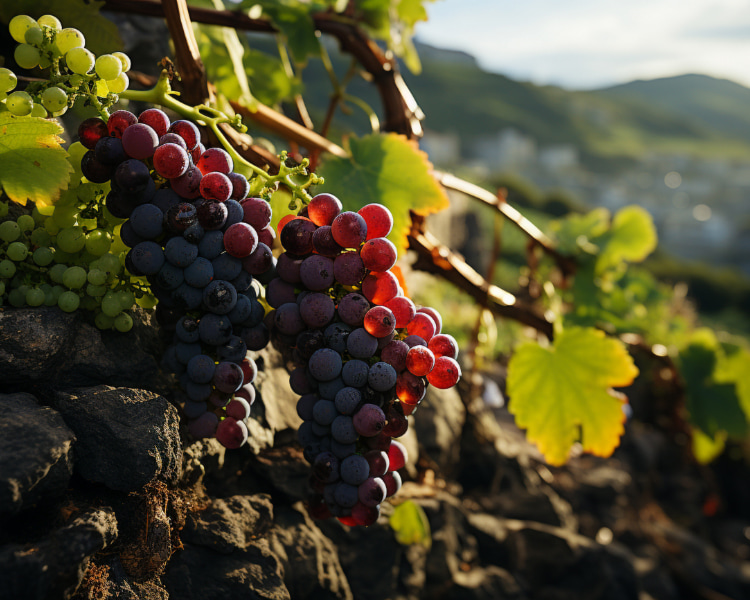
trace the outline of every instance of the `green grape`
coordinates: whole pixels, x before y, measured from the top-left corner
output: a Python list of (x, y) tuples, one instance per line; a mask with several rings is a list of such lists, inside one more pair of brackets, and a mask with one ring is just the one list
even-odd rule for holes
[(43, 118), (47, 118), (48, 114), (47, 110), (40, 104), (34, 102), (30, 116), (34, 117)]
[(112, 236), (108, 231), (100, 229), (96, 229), (87, 235), (85, 243), (86, 250), (90, 253), (96, 256), (102, 256), (108, 252), (112, 243)]
[(103, 312), (97, 312), (94, 322), (97, 328), (104, 330), (108, 330), (112, 328), (114, 324), (114, 318), (104, 314)]
[(6, 221), (0, 224), (0, 240), (7, 242), (12, 242), (16, 240), (20, 237), (21, 233), (20, 227), (18, 225), (15, 221)]
[(9, 279), (15, 275), (17, 269), (15, 265), (12, 261), (7, 259), (3, 259), (0, 263), (0, 277), (5, 279)]
[(107, 273), (112, 273), (110, 274), (117, 275), (121, 270), (122, 266), (118, 257), (110, 253), (108, 253), (101, 256), (98, 260), (99, 268)]
[(65, 292), (66, 291), (64, 287), (60, 285), (56, 285), (52, 287), (52, 292), (55, 299), (55, 303), (57, 303), (57, 301), (61, 294)]
[(31, 69), (39, 65), (39, 61), (41, 56), (40, 50), (28, 44), (21, 44), (14, 50), (14, 59), (18, 66), (24, 69)]
[(131, 308), (135, 303), (135, 298), (134, 294), (130, 291), (126, 290), (119, 290), (115, 295), (123, 311)]
[(23, 91), (16, 91), (8, 95), (5, 105), (10, 113), (16, 116), (25, 116), (31, 113), (33, 106), (33, 99), (29, 94)]
[(74, 292), (70, 291), (65, 291), (59, 295), (57, 303), (62, 310), (66, 312), (72, 312), (76, 310), (80, 304), (80, 299), (78, 295)]
[(86, 270), (78, 266), (72, 266), (67, 268), (63, 275), (62, 284), (71, 289), (79, 289), (85, 285), (87, 280), (87, 275)]
[(56, 206), (52, 217), (56, 224), (62, 229), (75, 226), (77, 221), (80, 210), (75, 206), (70, 206), (62, 205), (59, 201)]
[(15, 262), (20, 262), (24, 260), (28, 255), (28, 248), (25, 243), (18, 241), (11, 243), (6, 250), (6, 254), (9, 259)]
[(141, 307), (145, 309), (151, 309), (155, 307), (157, 303), (156, 297), (150, 294), (145, 294), (141, 297), (136, 299), (136, 303)]
[(65, 28), (56, 35), (55, 43), (59, 52), (64, 55), (73, 48), (83, 48), (85, 45), (85, 37), (79, 30), (72, 28)]
[(26, 295), (27, 289), (17, 288), (16, 289), (12, 289), (8, 295), (8, 300), (11, 305), (17, 308), (25, 307), (26, 301)]
[(64, 264), (56, 264), (50, 268), (48, 274), (51, 281), (58, 284), (62, 283), (64, 274), (68, 267)]
[(123, 65), (119, 58), (110, 54), (105, 54), (98, 57), (95, 62), (95, 72), (103, 79), (108, 81), (116, 79), (122, 71)]
[(81, 299), (80, 307), (88, 311), (95, 311), (99, 306), (99, 299), (92, 296), (83, 296)]
[(104, 296), (108, 289), (106, 285), (96, 285), (89, 283), (86, 288), (86, 292), (88, 296), (94, 297), (98, 298)]
[(131, 61), (128, 55), (122, 52), (115, 52), (111, 54), (118, 58), (122, 65), (122, 72), (128, 72), (131, 68)]
[(45, 230), (51, 235), (55, 235), (59, 232), (60, 228), (51, 217), (45, 221), (44, 226)]
[(44, 306), (55, 306), (57, 303), (58, 296), (55, 295), (54, 288), (46, 284), (41, 284), (43, 285), (39, 287), (45, 292)]
[(25, 36), (25, 42), (30, 45), (38, 47), (41, 47), (44, 41), (44, 35), (42, 29), (39, 27), (31, 27), (26, 31)]
[(94, 67), (95, 61), (94, 55), (87, 49), (79, 47), (74, 47), (65, 54), (65, 58), (68, 68), (74, 73), (81, 75), (85, 75)]
[(16, 88), (17, 82), (17, 77), (10, 69), (4, 68), (0, 68), (0, 91), (5, 92), (9, 92)]
[(86, 237), (83, 228), (76, 226), (63, 229), (57, 234), (56, 243), (59, 248), (64, 252), (73, 254), (78, 252), (84, 248)]
[(126, 332), (133, 328), (133, 321), (129, 314), (125, 313), (121, 313), (115, 317), (114, 322), (114, 326), (118, 331), (122, 332)]
[(40, 266), (47, 266), (53, 262), (54, 258), (53, 252), (50, 248), (46, 247), (40, 247), (33, 251), (32, 258), (34, 263)]
[(37, 19), (37, 23), (41, 26), (46, 26), (58, 31), (63, 27), (59, 19), (52, 15), (46, 14)]
[(6, 202), (1, 202), (0, 200), (0, 218), (7, 216), (9, 211), (9, 204)]
[(87, 278), (88, 282), (94, 285), (100, 286), (105, 284), (107, 280), (107, 276), (106, 272), (100, 269), (95, 267), (96, 268), (90, 268)]
[(16, 221), (21, 231), (24, 232), (32, 231), (35, 226), (34, 218), (30, 215), (24, 214), (18, 217)]
[(48, 110), (53, 113), (67, 107), (68, 97), (67, 92), (56, 86), (47, 88), (42, 94), (41, 99), (42, 105)]
[(51, 243), (51, 236), (44, 228), (38, 227), (31, 232), (30, 238), (31, 242), (35, 245), (39, 247), (49, 247)]
[(128, 89), (129, 83), (129, 78), (125, 73), (121, 73), (118, 77), (112, 80), (107, 80), (107, 86), (110, 92), (115, 94), (119, 94), (123, 92)]
[(2, 296), (5, 292), (6, 286), (4, 281), (0, 281), (0, 296)]
[(101, 306), (102, 312), (108, 316), (115, 318), (121, 311), (121, 306), (119, 302), (114, 294), (106, 294), (101, 302)]
[(28, 305), (34, 307), (40, 306), (44, 303), (45, 299), (45, 292), (38, 288), (32, 288), (27, 291), (25, 300)]
[(56, 248), (54, 255), (54, 262), (66, 265), (72, 263), (78, 258), (78, 254), (65, 252), (58, 248)]
[(31, 17), (27, 15), (17, 15), (10, 21), (8, 26), (10, 34), (15, 41), (19, 43), (25, 43), (25, 34), (27, 30), (33, 27), (37, 27), (38, 23)]
[(52, 62), (46, 53), (42, 53), (40, 57), (39, 62), (39, 67), (42, 69), (46, 69), (51, 66)]

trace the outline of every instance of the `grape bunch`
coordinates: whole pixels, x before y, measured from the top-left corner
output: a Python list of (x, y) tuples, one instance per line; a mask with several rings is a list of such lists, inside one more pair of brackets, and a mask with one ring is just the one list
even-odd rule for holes
[(300, 396), (296, 409), (304, 422), (297, 433), (307, 461), (312, 465), (310, 513), (319, 518), (336, 517), (348, 525), (370, 525), (378, 519), (381, 502), (398, 491), (402, 483), (398, 471), (407, 462), (405, 446), (392, 439), (403, 435), (409, 426), (406, 416), (412, 413), (424, 397), (427, 383), (442, 389), (456, 385), (461, 373), (457, 360), (458, 347), (453, 337), (441, 333), (442, 321), (438, 312), (431, 307), (418, 307), (404, 295), (397, 278), (391, 270), (397, 260), (397, 248), (386, 237), (394, 226), (391, 214), (383, 205), (369, 204), (358, 212), (342, 211), (342, 203), (331, 194), (317, 194), (299, 214), (286, 216), (280, 223), (280, 241), (285, 251), (278, 258), (275, 278), (267, 285), (266, 300), (275, 309), (266, 316), (272, 339), (298, 366), (290, 374), (291, 389)]
[(54, 15), (45, 15), (36, 20), (27, 15), (17, 15), (9, 22), (9, 31), (13, 39), (19, 43), (14, 52), (14, 59), (19, 68), (29, 70), (37, 67), (51, 70), (49, 79), (30, 83), (24, 90), (13, 91), (17, 85), (17, 75), (7, 68), (0, 68), (0, 100), (11, 114), (18, 116), (30, 115), (35, 117), (60, 116), (72, 106), (78, 96), (82, 96), (99, 110), (105, 110), (117, 101), (117, 96), (129, 87), (129, 79), (126, 73), (130, 68), (131, 62), (128, 56), (121, 52), (96, 56), (85, 47), (85, 37), (79, 30), (72, 28), (63, 28), (61, 22)]
[(197, 127), (188, 120), (171, 121), (164, 111), (152, 107), (137, 116), (125, 110), (114, 111), (106, 123), (95, 117), (82, 122), (78, 131), (81, 144), (88, 149), (81, 161), (82, 172), (89, 181), (110, 182), (111, 188), (105, 203), (110, 214), (124, 220), (117, 231), (124, 245), (130, 248), (123, 262), (130, 275), (145, 277), (163, 312), (171, 315), (175, 330), (173, 343), (165, 350), (164, 365), (178, 375), (181, 391), (180, 399), (190, 432), (194, 437), (216, 437), (226, 448), (236, 448), (245, 443), (249, 434), (245, 423), (256, 394), (252, 384), (258, 369), (248, 354), (248, 350), (259, 350), (266, 346), (269, 337), (263, 322), (265, 311), (258, 299), (261, 288), (253, 276), (261, 276), (274, 267), (270, 205), (261, 198), (249, 198), (249, 180), (234, 171), (233, 159), (223, 148), (204, 148)]

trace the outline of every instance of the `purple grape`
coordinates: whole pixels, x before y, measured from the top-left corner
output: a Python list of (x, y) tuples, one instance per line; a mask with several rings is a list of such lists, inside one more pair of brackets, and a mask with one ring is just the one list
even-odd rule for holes
[(345, 323), (353, 327), (362, 327), (365, 315), (370, 310), (371, 306), (369, 302), (363, 295), (356, 293), (349, 293), (340, 300), (337, 309), (338, 317)]
[(328, 348), (323, 348), (315, 352), (309, 360), (308, 367), (311, 375), (318, 381), (329, 381), (339, 376), (342, 368), (342, 362), (341, 355), (337, 352)]
[(305, 361), (309, 360), (313, 353), (317, 350), (325, 347), (325, 338), (323, 332), (318, 329), (304, 331), (297, 336), (296, 346), (301, 358)]
[(247, 178), (242, 174), (234, 172), (231, 172), (227, 175), (232, 184), (232, 192), (230, 198), (237, 201), (245, 199), (248, 195), (250, 188)]
[(342, 378), (345, 384), (354, 388), (363, 387), (367, 382), (369, 367), (366, 362), (356, 359), (346, 361), (342, 369)]
[(334, 240), (330, 226), (320, 226), (313, 234), (312, 240), (314, 250), (320, 255), (332, 258), (338, 256), (344, 249)]
[(346, 286), (351, 286), (360, 285), (366, 274), (366, 270), (358, 252), (347, 252), (336, 257), (334, 261), (334, 276), (336, 281)]
[(187, 152), (187, 146), (184, 139), (177, 134), (169, 132), (164, 134), (159, 138), (159, 142), (160, 146), (170, 143), (178, 145), (182, 148)]
[(350, 415), (354, 413), (360, 405), (362, 398), (360, 391), (352, 387), (344, 387), (335, 395), (335, 405), (339, 413), (346, 415)]
[(271, 307), (278, 308), (284, 303), (296, 303), (296, 296), (293, 285), (277, 278), (271, 281), (266, 291), (266, 300)]
[(188, 432), (194, 437), (200, 439), (214, 436), (219, 422), (217, 415), (212, 412), (205, 412), (195, 420), (188, 422)]
[(240, 447), (247, 441), (248, 435), (248, 431), (244, 422), (231, 417), (227, 417), (218, 424), (215, 434), (216, 439), (225, 447), (229, 449), (235, 449)]
[(346, 344), (347, 349), (353, 358), (366, 359), (372, 357), (377, 349), (377, 338), (371, 335), (363, 328), (357, 328), (350, 333), (347, 339)]
[(332, 483), (339, 479), (339, 460), (332, 452), (323, 452), (316, 457), (313, 463), (312, 468), (313, 474), (316, 478), (325, 483)]
[(144, 160), (153, 156), (154, 152), (159, 145), (159, 137), (152, 127), (143, 123), (136, 123), (126, 128), (122, 135), (122, 144), (125, 151), (130, 157), (140, 160)]
[(327, 295), (319, 293), (313, 293), (308, 295), (300, 302), (299, 309), (299, 313), (307, 326), (311, 328), (320, 328), (324, 327), (332, 320), (335, 313), (335, 306), (332, 299)]
[(189, 315), (185, 315), (178, 320), (175, 326), (175, 334), (179, 340), (188, 343), (193, 343), (199, 341), (198, 321)]
[(226, 222), (228, 214), (228, 209), (224, 203), (213, 201), (204, 201), (197, 209), (197, 218), (202, 227), (207, 230), (217, 230), (222, 228)]
[(318, 387), (318, 393), (323, 399), (334, 400), (337, 393), (345, 387), (342, 377), (337, 377), (329, 381), (319, 382)]
[(334, 492), (334, 499), (338, 505), (349, 508), (354, 506), (358, 500), (358, 489), (356, 486), (343, 482), (341, 482), (336, 485)]
[(347, 346), (347, 340), (351, 330), (349, 326), (343, 323), (339, 323), (335, 322), (328, 326), (324, 331), (326, 343), (328, 347), (341, 354), (345, 353)]
[(372, 437), (379, 434), (385, 425), (386, 419), (384, 412), (381, 408), (374, 404), (364, 404), (353, 417), (353, 423), (357, 433), (365, 437)]
[(388, 471), (390, 463), (387, 452), (380, 450), (370, 450), (363, 455), (368, 462), (370, 475), (373, 477), (381, 477)]
[(189, 401), (184, 404), (182, 412), (189, 419), (196, 419), (206, 412), (207, 408), (205, 401)]
[(187, 374), (191, 380), (197, 383), (207, 384), (212, 380), (215, 369), (215, 364), (213, 358), (204, 354), (199, 354), (192, 357), (187, 364)]
[(395, 495), (400, 489), (402, 485), (401, 475), (396, 471), (388, 471), (382, 478), (386, 486), (387, 492), (388, 497)]
[(249, 351), (257, 351), (261, 350), (267, 346), (270, 339), (270, 333), (267, 327), (262, 322), (260, 324), (254, 327), (243, 328), (241, 331), (241, 336), (245, 343)]
[(236, 397), (228, 402), (225, 408), (226, 415), (240, 421), (242, 421), (250, 416), (251, 410), (250, 404), (244, 399), (239, 397)]
[(278, 257), (277, 266), (277, 272), (279, 277), (284, 281), (292, 284), (301, 282), (300, 273), (300, 266), (303, 259), (284, 252)]
[(208, 313), (200, 318), (198, 325), (198, 329), (200, 340), (205, 344), (213, 346), (220, 346), (228, 342), (231, 337), (233, 329), (231, 321), (226, 315), (221, 315)]
[(358, 435), (350, 416), (340, 415), (334, 419), (331, 425), (331, 434), (336, 441), (343, 444), (347, 444), (356, 442)]
[(358, 497), (360, 502), (369, 507), (374, 507), (382, 503), (387, 498), (387, 489), (383, 480), (378, 477), (369, 477), (358, 487)]
[(318, 255), (313, 255), (303, 260), (300, 266), (300, 277), (303, 283), (309, 290), (318, 291), (326, 290), (332, 286), (334, 282), (334, 264), (332, 259)]
[(382, 392), (388, 391), (396, 385), (397, 373), (393, 366), (385, 362), (380, 361), (371, 366), (368, 375), (368, 383), (371, 388), (377, 391)]
[(330, 425), (338, 415), (334, 402), (329, 400), (321, 399), (314, 404), (312, 412), (313, 412), (313, 419), (318, 423), (322, 425)]
[(307, 374), (305, 368), (301, 367), (295, 369), (290, 373), (289, 380), (290, 386), (293, 392), (301, 396), (314, 392), (317, 386), (313, 386), (312, 380)]
[(200, 171), (197, 167), (191, 166), (180, 176), (170, 180), (171, 189), (180, 196), (187, 199), (197, 199), (200, 195), (200, 185), (203, 177)]
[(302, 332), (306, 326), (300, 315), (300, 310), (296, 303), (284, 303), (274, 312), (274, 326), (282, 333), (286, 335), (296, 335)]
[(231, 362), (220, 362), (216, 367), (212, 381), (217, 390), (227, 393), (233, 393), (239, 390), (243, 384), (243, 373), (240, 366)]
[(252, 275), (259, 276), (266, 273), (273, 268), (274, 262), (274, 258), (271, 250), (267, 245), (259, 241), (256, 250), (248, 256), (242, 259), (243, 269)]
[(173, 237), (168, 240), (164, 248), (164, 254), (169, 262), (173, 265), (184, 269), (192, 264), (198, 258), (198, 247), (181, 237)]
[(280, 240), (282, 245), (287, 251), (300, 256), (308, 254), (312, 251), (313, 247), (312, 240), (313, 233), (316, 229), (316, 225), (307, 219), (293, 219), (287, 223), (281, 231)]
[(115, 171), (113, 179), (119, 191), (129, 195), (140, 194), (146, 189), (151, 178), (149, 169), (141, 160), (129, 159), (119, 164)]
[(169, 208), (165, 214), (164, 221), (167, 229), (174, 234), (180, 235), (185, 232), (188, 228), (198, 222), (196, 210), (194, 205), (186, 202), (182, 202)]
[(298, 416), (305, 421), (309, 421), (313, 420), (313, 409), (319, 398), (315, 393), (308, 393), (301, 396), (297, 403), (296, 408)]

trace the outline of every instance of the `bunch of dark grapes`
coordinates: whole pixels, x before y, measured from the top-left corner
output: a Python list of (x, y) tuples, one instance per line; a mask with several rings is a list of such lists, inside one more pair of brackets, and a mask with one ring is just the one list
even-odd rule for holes
[(394, 224), (388, 208), (373, 203), (356, 212), (342, 212), (342, 203), (331, 194), (318, 194), (298, 216), (285, 217), (280, 224), (280, 242), (286, 251), (277, 258), (276, 277), (269, 282), (265, 298), (275, 310), (266, 316), (274, 344), (291, 351), (291, 357), (299, 366), (291, 372), (290, 385), (301, 396), (296, 407), (303, 422), (298, 435), (306, 460), (312, 465), (310, 513), (319, 518), (334, 516), (349, 525), (370, 525), (378, 519), (381, 503), (400, 489), (401, 479), (398, 471), (406, 462), (405, 446), (393, 439), (407, 432), (409, 416), (423, 399), (427, 383), (439, 388), (453, 387), (460, 377), (457, 342), (449, 335), (441, 334), (442, 318), (432, 307), (418, 307), (404, 296), (396, 276), (391, 272), (397, 258), (397, 248), (386, 238)]
[(127, 111), (116, 111), (107, 122), (89, 118), (79, 127), (80, 142), (89, 149), (80, 163), (84, 176), (94, 182), (112, 181), (105, 205), (113, 215), (126, 220), (118, 231), (123, 243), (131, 249), (125, 257), (125, 266), (132, 275), (148, 277), (152, 292), (175, 326), (174, 340), (165, 353), (164, 365), (179, 376), (183, 407), (190, 433), (197, 438), (215, 436), (226, 448), (236, 448), (245, 443), (249, 434), (245, 423), (256, 394), (252, 383), (258, 370), (247, 350), (260, 350), (268, 343), (268, 333), (263, 323), (264, 309), (257, 297), (261, 286), (253, 279), (272, 269), (274, 261), (270, 248), (273, 240), (270, 205), (260, 198), (248, 198), (249, 183), (243, 175), (233, 172), (233, 160), (227, 152), (218, 148), (204, 149), (197, 126), (186, 120), (171, 122), (163, 110), (149, 109), (137, 116)]

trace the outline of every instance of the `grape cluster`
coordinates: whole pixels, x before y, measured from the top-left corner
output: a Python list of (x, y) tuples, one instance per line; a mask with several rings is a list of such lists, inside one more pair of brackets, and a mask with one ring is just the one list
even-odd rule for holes
[(248, 198), (249, 183), (243, 175), (233, 172), (233, 158), (221, 148), (204, 148), (197, 127), (188, 120), (171, 121), (162, 110), (151, 108), (138, 115), (122, 110), (114, 112), (106, 122), (96, 118), (88, 119), (79, 125), (80, 142), (88, 149), (81, 161), (82, 174), (92, 182), (110, 181), (111, 189), (105, 201), (110, 214), (125, 220), (118, 229), (119, 238), (130, 249), (123, 260), (128, 273), (146, 278), (161, 308), (170, 313), (175, 328), (174, 341), (165, 352), (164, 365), (178, 375), (189, 431), (196, 437), (215, 436), (227, 448), (239, 448), (248, 438), (246, 423), (256, 393), (252, 383), (258, 370), (247, 352), (263, 349), (269, 340), (263, 320), (265, 311), (258, 299), (260, 284), (253, 278), (269, 271), (274, 266), (270, 205), (260, 198)]
[(391, 270), (397, 260), (397, 248), (386, 238), (393, 226), (392, 216), (385, 206), (370, 203), (358, 212), (342, 211), (341, 201), (329, 194), (319, 194), (297, 215), (286, 216), (280, 223), (280, 241), (286, 252), (280, 255), (276, 266), (277, 277), (269, 282), (265, 298), (274, 309), (266, 318), (274, 344), (292, 353), (290, 357), (299, 366), (290, 373), (291, 389), (301, 396), (296, 409), (304, 422), (297, 433), (306, 459), (312, 466), (310, 510), (318, 518), (334, 516), (350, 525), (370, 525), (378, 519), (381, 503), (400, 489), (401, 481), (398, 471), (406, 462), (405, 446), (393, 439), (407, 432), (407, 418), (422, 401), (427, 383), (443, 389), (455, 385), (460, 377), (457, 342), (450, 336), (441, 333), (441, 316), (431, 307), (418, 307), (404, 295), (397, 278)]
[(9, 22), (9, 31), (13, 39), (19, 43), (14, 52), (14, 60), (21, 69), (50, 68), (50, 80), (32, 82), (22, 91), (13, 91), (17, 85), (17, 76), (9, 69), (0, 67), (0, 100), (11, 114), (18, 116), (32, 115), (36, 117), (59, 116), (65, 113), (78, 96), (84, 96), (98, 108), (105, 109), (116, 102), (117, 96), (128, 88), (129, 80), (126, 72), (130, 69), (131, 61), (125, 53), (117, 52), (97, 57), (85, 47), (85, 37), (79, 30), (72, 28), (63, 28), (61, 22), (54, 15), (45, 15), (36, 20), (27, 15), (17, 15)]

